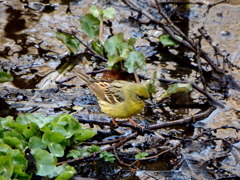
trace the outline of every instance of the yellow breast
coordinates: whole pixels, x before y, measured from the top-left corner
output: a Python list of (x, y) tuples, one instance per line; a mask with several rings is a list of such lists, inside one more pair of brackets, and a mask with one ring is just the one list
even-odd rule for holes
[(101, 101), (100, 99), (99, 104), (99, 105), (102, 111), (103, 112), (107, 114), (112, 117), (119, 118), (128, 118), (132, 116), (136, 115), (140, 113), (144, 107), (144, 104), (146, 103), (139, 101), (134, 101), (130, 100), (119, 103), (113, 104), (108, 103), (105, 101)]

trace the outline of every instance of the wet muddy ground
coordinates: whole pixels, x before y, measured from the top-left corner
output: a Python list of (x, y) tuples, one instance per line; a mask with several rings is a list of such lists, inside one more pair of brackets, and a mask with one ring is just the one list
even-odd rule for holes
[[(142, 75), (149, 78), (155, 70), (157, 77), (178, 80), (187, 80), (199, 82), (199, 75), (193, 68), (181, 63), (181, 59), (175, 55), (178, 51), (170, 49), (171, 55), (159, 51), (151, 45), (158, 42), (158, 38), (164, 31), (148, 23), (139, 25), (136, 19), (139, 14), (128, 7), (121, 1), (98, 1), (78, 0), (68, 1), (64, 0), (28, 1), (10, 0), (12, 1), (0, 1), (0, 65), (5, 71), (10, 70), (15, 79), (11, 82), (0, 84), (0, 116), (4, 117), (8, 115), (16, 116), (19, 112), (42, 112), (48, 115), (55, 115), (65, 113), (72, 113), (78, 118), (91, 121), (100, 120), (109, 123), (111, 119), (106, 115), (101, 113), (95, 98), (82, 82), (75, 78), (69, 81), (57, 84), (53, 83), (45, 89), (37, 88), (37, 84), (48, 74), (56, 69), (60, 63), (60, 59), (68, 54), (68, 49), (54, 37), (57, 29), (69, 32), (78, 30), (82, 40), (89, 42), (88, 38), (79, 27), (79, 18), (88, 12), (89, 7), (93, 4), (102, 7), (114, 7), (117, 11), (117, 16), (112, 23), (112, 33), (123, 32), (126, 38), (132, 37), (136, 38), (136, 47), (147, 56), (147, 73)], [(240, 128), (240, 90), (233, 86), (224, 94), (212, 81), (209, 85), (213, 96), (226, 106), (222, 108), (218, 107), (206, 118), (188, 125), (176, 126), (158, 130), (139, 136), (135, 139), (130, 141), (119, 148), (119, 158), (127, 162), (132, 162), (134, 155), (147, 149), (153, 154), (156, 149), (163, 151), (165, 146), (178, 147), (181, 143), (181, 148), (170, 151), (163, 155), (148, 161), (141, 162), (134, 176), (129, 167), (124, 166), (120, 163), (110, 164), (99, 160), (80, 163), (74, 167), (78, 170), (76, 178), (83, 177), (110, 179), (160, 179), (167, 178), (174, 179), (179, 178), (186, 179), (199, 175), (200, 179), (211, 179), (224, 177), (224, 173), (216, 172), (222, 170), (228, 175), (234, 177), (240, 177), (239, 171), (240, 165), (240, 132), (235, 130)], [(194, 37), (200, 27), (204, 26), (214, 45), (226, 56), (235, 67), (230, 68), (226, 65), (225, 70), (240, 84), (240, 3), (236, 0), (214, 6), (208, 11), (206, 5), (191, 5), (188, 10), (183, 8), (183, 21), (177, 20), (184, 32), (190, 37)], [(197, 91), (193, 91), (190, 96), (186, 94), (175, 95), (160, 105), (148, 104), (144, 114), (136, 117), (142, 125), (150, 125), (185, 118), (208, 109), (212, 105), (206, 102), (206, 98)], [(222, 128), (208, 134), (219, 139), (213, 142), (207, 142), (208, 138), (206, 134), (202, 134), (202, 139), (191, 143), (187, 141), (182, 144), (182, 139), (170, 138), (171, 136), (188, 139), (198, 136), (205, 130), (220, 128), (227, 125), (235, 128)], [(104, 63), (90, 62), (86, 60), (76, 67), (86, 72), (90, 72), (104, 68)], [(214, 50), (204, 39), (201, 47), (208, 52), (212, 58), (216, 58)], [(155, 96), (162, 95), (168, 84), (160, 82), (158, 86), (158, 92)], [(221, 139), (227, 140), (233, 148), (227, 152), (221, 149), (225, 144)], [(109, 127), (100, 128), (97, 124), (93, 127), (101, 132), (110, 132)], [(126, 134), (132, 134), (131, 128), (122, 127), (118, 129)], [(207, 168), (202, 166), (200, 162), (208, 164), (215, 176), (210, 175)], [(60, 82), (75, 75), (71, 71), (61, 78)], [(110, 33), (107, 29), (104, 38), (108, 37)], [(102, 139), (104, 141), (115, 137), (110, 136)], [(147, 21), (146, 17), (141, 17), (142, 22)], [(218, 58), (219, 64), (223, 64), (222, 59)], [(188, 52), (187, 56), (191, 59), (192, 54)], [(207, 4), (212, 1), (203, 1)], [(206, 70), (211, 69), (207, 65)], [(78, 111), (74, 110), (77, 105)], [(83, 124), (88, 127), (88, 123)], [(168, 135), (169, 140), (165, 139)], [(141, 119), (145, 119), (144, 123)]]

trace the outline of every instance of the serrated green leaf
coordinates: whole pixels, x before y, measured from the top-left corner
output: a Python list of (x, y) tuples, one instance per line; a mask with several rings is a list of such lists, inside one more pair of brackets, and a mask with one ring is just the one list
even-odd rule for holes
[(75, 134), (74, 139), (74, 140), (83, 141), (87, 140), (93, 137), (96, 133), (96, 131), (93, 131), (95, 130), (88, 128), (90, 129), (82, 129), (79, 133)]
[(0, 67), (0, 83), (8, 82), (13, 80), (13, 79), (12, 75), (6, 72), (4, 72)]
[(65, 169), (66, 170), (59, 175), (57, 177), (55, 180), (67, 180), (71, 178), (75, 173), (76, 175), (76, 169), (75, 171), (74, 167), (67, 165), (63, 165)]
[(124, 64), (124, 66), (127, 70), (130, 74), (131, 73), (135, 72), (136, 69), (145, 70), (146, 68), (146, 62), (145, 57), (142, 52), (137, 51), (133, 51), (129, 53), (129, 55)]
[(91, 14), (87, 14), (83, 16), (80, 20), (80, 24), (82, 29), (84, 33), (86, 33), (89, 37), (94, 38), (97, 36), (98, 36), (99, 32), (100, 23), (99, 19), (95, 17)]
[(141, 152), (143, 153), (136, 154), (135, 157), (136, 160), (144, 159), (145, 157), (149, 155), (147, 152)]
[(159, 38), (160, 42), (163, 44), (163, 48), (164, 47), (174, 46), (178, 44), (177, 43), (171, 39), (170, 35), (161, 35)]
[(112, 153), (105, 151), (100, 153), (100, 157), (104, 159), (106, 162), (110, 162), (113, 163), (115, 159), (115, 157)]
[(71, 157), (76, 158), (86, 156), (90, 154), (86, 149), (81, 149), (83, 148), (79, 149), (74, 150), (76, 149), (73, 150), (70, 150), (67, 156), (67, 158)]
[(80, 50), (80, 44), (79, 40), (72, 35), (62, 32), (58, 31), (55, 34), (57, 39), (61, 41), (70, 51), (71, 52), (74, 54), (77, 54)]
[(100, 147), (95, 145), (91, 145), (88, 149), (87, 147), (87, 151), (90, 153), (92, 153), (100, 151)]
[(30, 138), (29, 141), (28, 145), (31, 150), (31, 153), (34, 154), (34, 152), (38, 149), (46, 149), (47, 147), (46, 143), (43, 142), (42, 139), (36, 136), (34, 136)]
[(100, 11), (96, 6), (92, 5), (89, 10), (90, 13), (97, 18), (99, 17), (101, 12)]
[(114, 8), (110, 7), (103, 10), (103, 17), (105, 17), (109, 19), (113, 19), (116, 15), (116, 10)]

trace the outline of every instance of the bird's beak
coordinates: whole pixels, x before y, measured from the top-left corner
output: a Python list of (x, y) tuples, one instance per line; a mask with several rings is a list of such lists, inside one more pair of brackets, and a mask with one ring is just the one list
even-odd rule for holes
[(143, 101), (147, 102), (145, 103), (151, 104), (154, 102), (150, 99), (147, 99)]

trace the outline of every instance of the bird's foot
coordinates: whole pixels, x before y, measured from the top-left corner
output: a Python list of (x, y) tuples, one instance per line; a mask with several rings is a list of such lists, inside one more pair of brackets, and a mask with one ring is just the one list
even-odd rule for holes
[(118, 127), (118, 122), (114, 119), (116, 118), (112, 118), (112, 121), (110, 123), (110, 128), (113, 129)]
[(140, 125), (136, 123), (130, 118), (128, 118), (128, 119), (131, 124), (132, 125), (137, 128), (145, 128)]
[(136, 127), (136, 128), (140, 135), (141, 133), (142, 135), (148, 131), (148, 127), (146, 126), (142, 126), (136, 123), (130, 118), (128, 118), (129, 122), (135, 127)]

